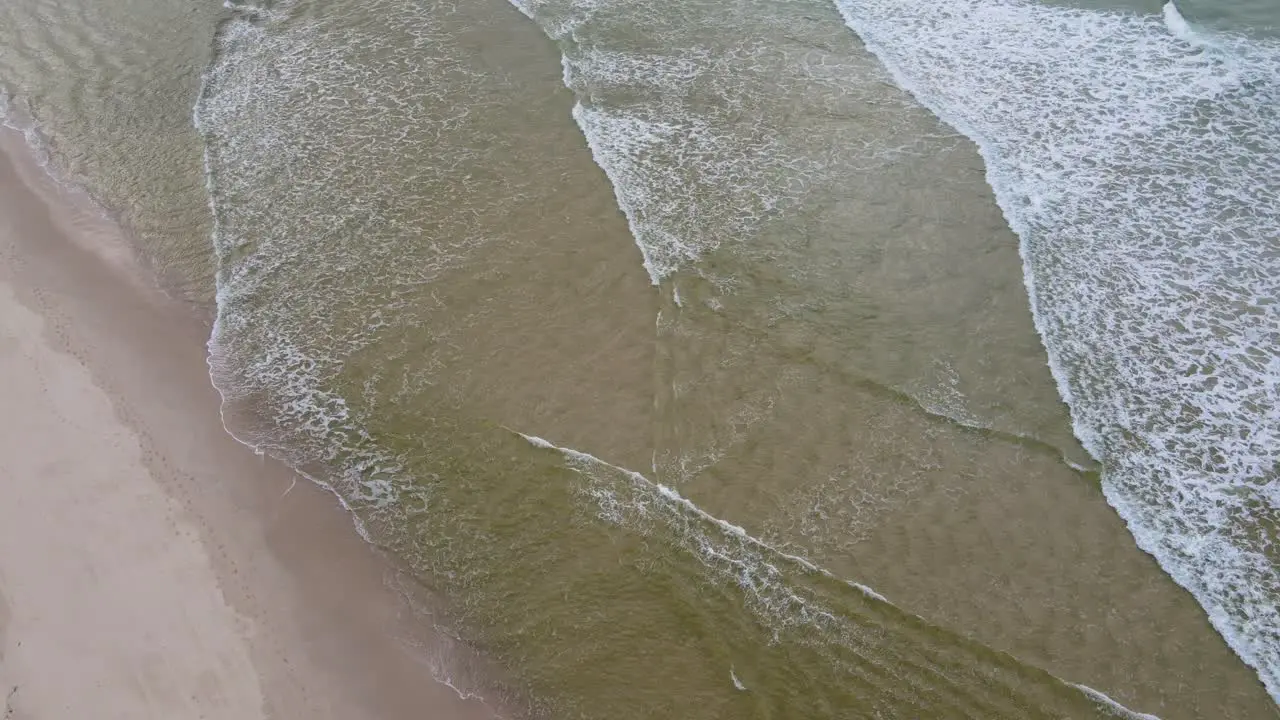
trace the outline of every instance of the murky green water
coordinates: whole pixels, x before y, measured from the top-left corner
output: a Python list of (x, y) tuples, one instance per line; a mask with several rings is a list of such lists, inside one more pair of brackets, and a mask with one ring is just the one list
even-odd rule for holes
[(407, 561), (446, 606), (446, 623), (495, 662), (495, 670), (452, 677), (456, 684), (522, 702), (533, 716), (586, 718), (1129, 717), (1076, 682), (1162, 718), (1275, 716), (1273, 702), (1185, 593), (1141, 550), (1102, 493), (1097, 464), (1077, 442), (1030, 313), (1019, 253), (973, 144), (900, 89), (829, 2), (496, 2), (293, 2), (201, 9), (154, 0), (96, 8), (14, 0), (1, 11), (0, 84), (35, 119), (56, 166), (118, 213), (167, 282), (198, 302), (217, 296), (213, 370), (238, 434), (332, 485), (358, 510), (376, 540)]

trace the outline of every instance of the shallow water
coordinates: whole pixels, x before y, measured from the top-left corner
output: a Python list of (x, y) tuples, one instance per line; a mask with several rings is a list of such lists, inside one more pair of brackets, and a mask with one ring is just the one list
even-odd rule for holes
[[(211, 363), (236, 433), (335, 487), (360, 515), (371, 538), (402, 556), (446, 605), (442, 620), (501, 670), (445, 669), (456, 686), (521, 700), (535, 717), (1125, 717), (1078, 682), (1161, 718), (1275, 716), (1275, 705), (1195, 604), (1134, 542), (1134, 536), (1212, 612), (1217, 626), (1267, 677), (1274, 593), (1223, 597), (1185, 577), (1213, 578), (1195, 552), (1169, 555), (1169, 537), (1200, 548), (1222, 523), (1204, 521), (1187, 489), (1150, 480), (1160, 457), (1132, 438), (1136, 418), (1158, 433), (1170, 402), (1228, 411), (1172, 456), (1190, 458), (1234, 428), (1255, 428), (1255, 461), (1273, 449), (1264, 412), (1193, 396), (1189, 384), (1119, 382), (1176, 361), (1178, 330), (1143, 331), (1166, 307), (1197, 318), (1196, 293), (1275, 281), (1274, 252), (1239, 241), (1274, 214), (1266, 171), (1268, 114), (1245, 115), (1272, 87), (1261, 69), (1232, 76), (1228, 51), (1189, 48), (1160, 17), (984, 0), (965, 11), (909, 2), (662, 2), (274, 3), (203, 14), (156, 3), (90, 17), (50, 3), (10, 3), (0, 43), (0, 81), (35, 120), (55, 165), (134, 227), (142, 250), (175, 287), (197, 299), (218, 288)], [(1215, 218), (1237, 237), (1169, 227), (1144, 237), (1126, 177), (1150, 184), (1194, 176), (1188, 168), (1236, 173), (1237, 191), (1197, 207), (1167, 202), (1152, 218), (1222, 209), (1253, 192), (1253, 206)], [(1159, 116), (1171, 139), (1155, 166), (1120, 122), (1111, 155), (1078, 143), (1118, 113), (1096, 86)], [(1262, 290), (1228, 296), (1198, 347), (1228, 349), (1277, 327)], [(1266, 522), (1268, 469), (1259, 464), (1258, 491), (1227, 493), (1242, 533), (1217, 538), (1228, 558)], [(1198, 254), (1199, 276), (1134, 285), (1104, 274), (1116, 266), (1175, 272), (1169, 249)], [(1233, 365), (1223, 350), (1218, 384), (1275, 393), (1264, 356)], [(1141, 65), (1119, 88), (1081, 84), (1098, 66)], [(1024, 196), (1032, 210), (1071, 198), (1085, 216), (1023, 213)], [(157, 21), (190, 31), (178, 41), (148, 40)], [(1040, 136), (1033, 132), (1052, 91), (1063, 104)], [(1105, 211), (1109, 236), (1080, 228)], [(1033, 284), (1038, 334), (1024, 284), (1024, 258)], [(1075, 189), (1086, 159), (1101, 180)], [(1166, 285), (1154, 304), (1132, 289)], [(1239, 609), (1259, 622), (1240, 629)]]

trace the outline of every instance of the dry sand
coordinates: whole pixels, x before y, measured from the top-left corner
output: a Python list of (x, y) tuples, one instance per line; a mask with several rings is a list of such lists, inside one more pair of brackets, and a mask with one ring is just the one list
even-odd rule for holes
[(276, 462), (256, 455), (224, 432), (205, 363), (206, 318), (155, 290), (131, 258), (119, 233), (74, 192), (51, 182), (17, 135), (4, 131), (0, 159), (0, 704), (0, 717), (9, 719), (210, 718), (493, 718), (494, 711), (432, 679), (468, 660), (410, 609), (393, 564), (361, 540), (334, 498)]

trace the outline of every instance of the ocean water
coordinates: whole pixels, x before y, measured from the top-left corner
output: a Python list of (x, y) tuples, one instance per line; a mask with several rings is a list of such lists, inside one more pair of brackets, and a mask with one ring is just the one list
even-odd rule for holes
[[(86, 187), (126, 224), (165, 283), (197, 301), (213, 296), (210, 366), (232, 432), (337, 491), (368, 538), (399, 556), (438, 601), (430, 617), (490, 662), (441, 664), (436, 674), (466, 692), (503, 696), (535, 717), (1098, 717), (1275, 717), (1277, 650), (1276, 524), (1278, 280), (1275, 10), (1256, 0), (1162, 8), (1144, 3), (860, 0), (286, 2), (191, 8), (159, 0), (92, 9), (16, 0), (3, 8), (0, 73), (11, 123), (25, 123), (60, 175)], [(154, 39), (156, 23), (182, 31)]]

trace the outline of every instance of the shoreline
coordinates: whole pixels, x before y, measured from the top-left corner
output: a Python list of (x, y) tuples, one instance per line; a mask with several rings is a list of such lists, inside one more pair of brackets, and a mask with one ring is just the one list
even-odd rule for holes
[(0, 361), (6, 393), (0, 472), (7, 500), (0, 505), (0, 690), (7, 719), (58, 717), (251, 717), (493, 718), (497, 709), (465, 695), (471, 683), (454, 680), (457, 667), (476, 668), (481, 662), (428, 624), (395, 564), (359, 537), (351, 516), (326, 492), (275, 459), (257, 454), (224, 431), (218, 393), (209, 380), (205, 345), (210, 322), (186, 302), (169, 297), (139, 268), (121, 231), (45, 172), (19, 133), (5, 128), (0, 139)]

